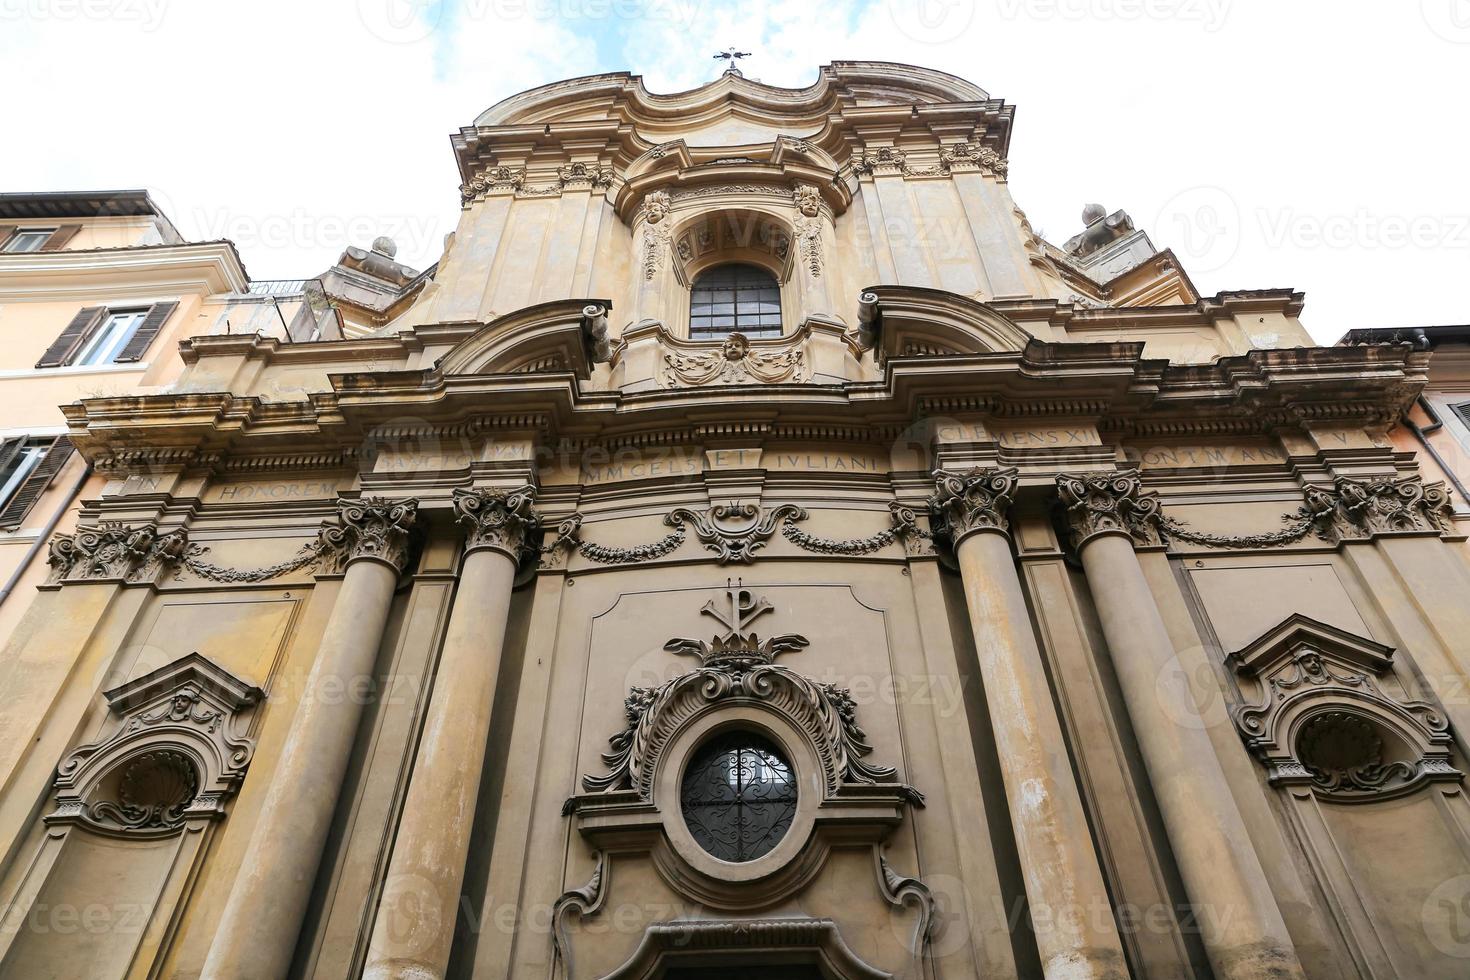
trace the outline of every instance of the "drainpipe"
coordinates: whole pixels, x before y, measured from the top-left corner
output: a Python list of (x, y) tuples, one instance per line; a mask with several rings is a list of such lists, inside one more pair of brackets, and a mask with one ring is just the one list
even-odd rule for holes
[(1470, 505), (1470, 493), (1453, 468), (1448, 465), (1428, 439), (1428, 435), (1441, 429), (1443, 425), (1442, 419), (1426, 399), (1421, 395), (1416, 401), (1431, 421), (1430, 425), (1421, 429), (1406, 411), (1403, 418), (1404, 422), (1439, 467), (1446, 475), (1464, 502)]
[(83, 486), (93, 472), (93, 464), (89, 461), (75, 481), (62, 503), (56, 508), (43, 529), (30, 547), (20, 563), (0, 590), (0, 605), (6, 600), (30, 565), (41, 548), (46, 543), (63, 515), (75, 501)]

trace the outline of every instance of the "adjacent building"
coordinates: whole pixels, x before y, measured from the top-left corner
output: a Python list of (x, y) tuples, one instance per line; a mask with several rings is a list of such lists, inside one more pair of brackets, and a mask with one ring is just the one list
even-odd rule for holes
[[(1, 975), (211, 978), (1123, 978), (1462, 977), (1470, 960), (1470, 813), (1464, 791), (1470, 620), (1464, 522), (1439, 466), (1398, 422), (1433, 390), (1424, 343), (1314, 345), (1299, 323), (1302, 294), (1273, 288), (1204, 295), (1125, 213), (1091, 204), (1061, 247), (1039, 238), (1008, 190), (1012, 107), (962, 78), (908, 65), (839, 61), (802, 90), (770, 87), (732, 71), (695, 91), (657, 95), (626, 73), (571, 79), (505, 98), (453, 135), (463, 212), (438, 264), (421, 272), (397, 264), (390, 241), (350, 250), (313, 284), (251, 284), (227, 244), (183, 245), (140, 194), (92, 226), (138, 229), (109, 251), (28, 251), (0, 254), (0, 328), (24, 315), (33, 416), (9, 430), (44, 465), (62, 436), (73, 452), (15, 532), (46, 550), (19, 580), (27, 601), (0, 656)], [(19, 204), (37, 211), (6, 240), (47, 248), (81, 203)], [(97, 344), (113, 352), (97, 391), (84, 383)]]

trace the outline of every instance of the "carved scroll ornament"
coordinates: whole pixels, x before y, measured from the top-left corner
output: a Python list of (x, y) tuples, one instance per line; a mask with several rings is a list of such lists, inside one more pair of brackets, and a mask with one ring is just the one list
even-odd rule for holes
[[(807, 647), (807, 638), (789, 633), (761, 640), (749, 624), (773, 606), (737, 585), (725, 590), (729, 611), (711, 601), (701, 610), (728, 627), (710, 641), (676, 637), (666, 641), (665, 650), (699, 657), (702, 665), (655, 688), (633, 687), (624, 702), (628, 727), (609, 738), (611, 749), (602, 756), (610, 771), (603, 776), (583, 776), (583, 788), (590, 793), (630, 788), (646, 801), (651, 799), (654, 772), (663, 749), (687, 720), (713, 702), (742, 699), (763, 701), (796, 724), (813, 742), (822, 761), (825, 786), (829, 795), (837, 793), (843, 783), (890, 784), (896, 777), (896, 769), (863, 761), (873, 751), (856, 719), (856, 705), (847, 689), (815, 681), (773, 662), (778, 655)], [(905, 795), (914, 805), (922, 805), (923, 795), (906, 786)]]

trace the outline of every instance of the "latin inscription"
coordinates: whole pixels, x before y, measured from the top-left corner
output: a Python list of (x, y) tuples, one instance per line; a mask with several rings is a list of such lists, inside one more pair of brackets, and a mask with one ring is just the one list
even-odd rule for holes
[(225, 503), (334, 498), (338, 493), (339, 483), (334, 480), (269, 483), (251, 483), (216, 485), (210, 488), (206, 496), (211, 501)]

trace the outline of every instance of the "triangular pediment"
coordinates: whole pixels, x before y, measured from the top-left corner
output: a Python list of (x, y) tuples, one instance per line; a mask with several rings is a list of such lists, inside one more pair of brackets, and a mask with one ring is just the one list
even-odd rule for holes
[(1229, 658), (1238, 671), (1253, 676), (1263, 676), (1273, 673), (1280, 665), (1293, 661), (1303, 650), (1309, 650), (1341, 665), (1376, 675), (1383, 673), (1391, 666), (1394, 648), (1295, 612), (1243, 648), (1230, 654)]

